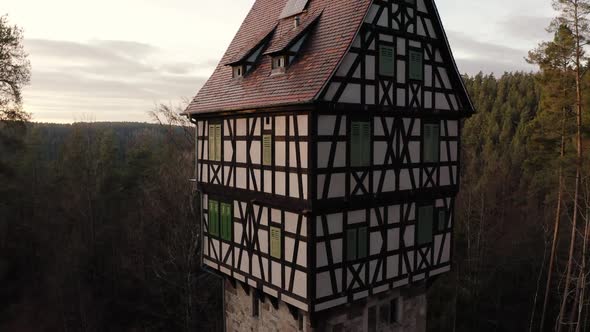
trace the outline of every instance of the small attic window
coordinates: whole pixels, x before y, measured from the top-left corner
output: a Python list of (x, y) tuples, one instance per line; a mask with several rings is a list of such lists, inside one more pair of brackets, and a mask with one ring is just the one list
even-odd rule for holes
[(233, 78), (238, 78), (243, 77), (244, 73), (244, 66), (242, 65), (236, 65), (232, 67), (233, 71)]
[(274, 56), (272, 59), (272, 69), (275, 70), (284, 70), (287, 66), (287, 57), (283, 55), (277, 55), (279, 56)]

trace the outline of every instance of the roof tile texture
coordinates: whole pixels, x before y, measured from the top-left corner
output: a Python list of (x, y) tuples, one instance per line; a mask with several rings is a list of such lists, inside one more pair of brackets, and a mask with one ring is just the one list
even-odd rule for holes
[(273, 43), (279, 43), (287, 36), (293, 34), (294, 25), (293, 18), (279, 20), (278, 18), (288, 0), (257, 0), (213, 74), (201, 89), (186, 110), (190, 114), (267, 107), (289, 104), (307, 103), (314, 100), (329, 79), (352, 42), (371, 2), (370, 0), (311, 0), (306, 12), (301, 15), (302, 23), (323, 10), (318, 22), (296, 60), (289, 66), (284, 74), (271, 75), (271, 57), (266, 55), (261, 58), (260, 64), (243, 78), (233, 79), (231, 67), (224, 65), (248, 48), (252, 46), (252, 38), (268, 32), (278, 23), (277, 28), (269, 45), (269, 49), (273, 49)]

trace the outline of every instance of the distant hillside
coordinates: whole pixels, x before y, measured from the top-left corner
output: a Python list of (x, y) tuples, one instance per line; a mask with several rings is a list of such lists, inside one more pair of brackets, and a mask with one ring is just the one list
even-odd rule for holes
[[(116, 145), (121, 148), (121, 153), (125, 153), (127, 148), (134, 137), (143, 134), (149, 134), (150, 138), (156, 137), (163, 140), (163, 135), (167, 129), (158, 124), (131, 122), (100, 122), (86, 123), (85, 122), (70, 124), (44, 123), (30, 123), (27, 133), (27, 144), (41, 145), (39, 151), (44, 151), (44, 160), (56, 160), (68, 137), (77, 129), (82, 130), (86, 135), (95, 136), (108, 131), (114, 135)], [(178, 133), (183, 131), (182, 127), (177, 127)]]

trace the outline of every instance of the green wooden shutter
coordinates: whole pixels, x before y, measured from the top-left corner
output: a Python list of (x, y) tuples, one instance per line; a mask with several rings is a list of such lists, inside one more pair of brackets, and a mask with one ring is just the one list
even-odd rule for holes
[(417, 237), (417, 244), (422, 245), (432, 243), (433, 239), (433, 224), (434, 210), (433, 206), (423, 206), (418, 209), (418, 214)]
[(357, 230), (355, 229), (349, 229), (347, 232), (347, 237), (346, 241), (347, 245), (347, 259), (350, 260), (356, 260), (357, 258)]
[(440, 146), (440, 129), (438, 124), (424, 124), (423, 141), (423, 162), (438, 162), (440, 158), (439, 154)]
[(271, 249), (271, 256), (278, 259), (281, 259), (281, 229), (277, 227), (270, 227), (270, 233), (271, 241), (270, 245)]
[(227, 210), (226, 214), (227, 218), (227, 228), (226, 226), (227, 235), (226, 233), (227, 240), (231, 240), (232, 239), (233, 227), (232, 229), (233, 221), (233, 203), (229, 203), (231, 204), (226, 204), (226, 208)]
[(209, 207), (208, 211), (209, 223), (209, 234), (216, 236), (220, 235), (219, 234), (219, 207), (218, 202), (213, 200), (209, 200)]
[(209, 160), (215, 160), (216, 156), (215, 147), (215, 125), (209, 125), (208, 132), (208, 144), (209, 148), (208, 153)]
[(394, 67), (395, 69), (394, 60), (394, 48), (390, 46), (381, 45), (379, 48), (379, 71), (380, 75), (387, 76), (394, 76)]
[(431, 160), (434, 162), (439, 162), (440, 160), (440, 126), (437, 124), (432, 126), (431, 147), (432, 145), (431, 154), (432, 152)]
[(232, 221), (232, 205), (227, 203), (221, 203), (221, 236), (224, 240), (231, 241)]
[(367, 258), (368, 246), (367, 231), (367, 227), (362, 227), (358, 229), (358, 258)]
[(222, 239), (226, 239), (226, 210), (225, 203), (220, 203), (220, 236)]
[(351, 125), (350, 144), (351, 142), (350, 153), (350, 165), (353, 167), (357, 167), (361, 166), (361, 156), (360, 158), (362, 141), (361, 136), (361, 122), (352, 122)]
[(429, 124), (425, 124), (423, 127), (422, 140), (423, 158), (422, 162), (432, 162), (432, 160), (430, 160), (432, 154), (431, 150), (432, 146), (431, 147), (432, 126)]
[(352, 167), (362, 167), (370, 165), (371, 157), (370, 155), (371, 151), (371, 133), (370, 122), (351, 122), (351, 130), (350, 141), (351, 145), (350, 154), (350, 163)]
[(222, 135), (221, 124), (217, 124), (216, 126), (215, 124), (215, 139), (216, 161), (221, 161), (221, 155), (222, 147), (221, 149), (222, 139)]
[(272, 165), (272, 136), (267, 134), (263, 136), (263, 165), (268, 166)]
[(371, 163), (371, 135), (370, 122), (361, 122), (361, 135), (362, 139), (361, 156), (361, 166), (369, 166)]
[(413, 80), (423, 80), (423, 53), (420, 51), (410, 50), (409, 53), (409, 58), (410, 62), (409, 67), (409, 78)]

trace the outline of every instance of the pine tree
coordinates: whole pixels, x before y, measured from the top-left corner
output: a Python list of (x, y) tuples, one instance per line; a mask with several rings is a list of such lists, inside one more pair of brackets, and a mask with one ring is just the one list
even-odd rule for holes
[[(590, 33), (590, 22), (587, 17), (590, 13), (590, 0), (553, 0), (553, 7), (560, 14), (552, 23), (553, 30), (563, 26), (567, 27), (572, 33), (574, 41), (574, 53), (572, 58), (576, 89), (575, 102), (576, 124), (576, 157), (575, 161), (576, 169), (573, 200), (572, 225), (568, 262), (566, 269), (565, 283), (562, 302), (560, 308), (557, 332), (561, 332), (567, 303), (568, 303), (573, 266), (576, 232), (581, 209), (580, 204), (581, 178), (583, 163), (583, 144), (582, 137), (583, 107), (582, 72), (586, 62), (584, 48)], [(574, 306), (578, 302), (578, 321), (576, 325), (576, 332), (580, 327), (579, 320), (581, 316), (585, 298), (585, 288), (587, 239), (590, 225), (586, 219), (583, 235), (581, 265), (578, 286), (575, 291)]]
[[(536, 49), (529, 53), (528, 62), (539, 65), (541, 71), (538, 77), (543, 92), (542, 103), (542, 109), (536, 119), (530, 124), (529, 149), (532, 153), (527, 163), (527, 167), (537, 182), (543, 182), (544, 191), (548, 190), (553, 184), (552, 177), (554, 165), (558, 170), (557, 197), (553, 230), (543, 305), (541, 313), (540, 330), (544, 329), (547, 307), (549, 299), (563, 205), (564, 178), (563, 159), (565, 155), (566, 136), (571, 132), (568, 119), (571, 115), (573, 105), (575, 86), (574, 68), (575, 46), (575, 41), (571, 31), (565, 24), (554, 27), (554, 41), (543, 43)], [(549, 170), (547, 172), (538, 170)]]

